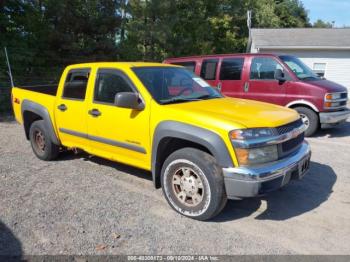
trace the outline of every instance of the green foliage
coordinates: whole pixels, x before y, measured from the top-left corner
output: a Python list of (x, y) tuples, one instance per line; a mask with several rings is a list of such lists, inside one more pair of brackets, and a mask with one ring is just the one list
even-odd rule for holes
[[(246, 21), (247, 10), (253, 10), (252, 27), (303, 27), (310, 26), (306, 11), (300, 1), (295, 0), (140, 0), (7, 0), (0, 2), (0, 55), (5, 45), (8, 47), (16, 84), (35, 84), (41, 81), (48, 82), (57, 82), (57, 78), (66, 64), (93, 61), (136, 60), (155, 61), (162, 61), (165, 57), (204, 54), (239, 52), (244, 51), (247, 42), (248, 32)], [(4, 57), (0, 56), (0, 88), (8, 87), (6, 68)]]
[(313, 27), (316, 28), (331, 28), (333, 27), (332, 23), (323, 21), (324, 20), (319, 19), (313, 23)]

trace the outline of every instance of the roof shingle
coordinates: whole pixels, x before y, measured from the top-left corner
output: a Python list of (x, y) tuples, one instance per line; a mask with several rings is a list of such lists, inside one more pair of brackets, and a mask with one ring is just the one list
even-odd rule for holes
[(303, 47), (350, 47), (350, 28), (339, 29), (337, 28), (329, 28), (325, 29), (319, 28), (283, 28), (279, 29), (251, 29), (252, 40), (255, 46), (255, 47), (272, 46), (290, 47), (294, 46)]

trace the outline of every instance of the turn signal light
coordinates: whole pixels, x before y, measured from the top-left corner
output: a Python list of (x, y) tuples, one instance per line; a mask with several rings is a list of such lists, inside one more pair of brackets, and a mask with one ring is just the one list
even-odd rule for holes
[(332, 100), (333, 97), (332, 94), (328, 94), (325, 96), (326, 100)]

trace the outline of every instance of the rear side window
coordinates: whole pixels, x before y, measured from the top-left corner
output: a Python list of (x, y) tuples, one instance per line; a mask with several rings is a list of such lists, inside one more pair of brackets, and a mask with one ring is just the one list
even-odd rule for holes
[(221, 65), (220, 76), (220, 80), (241, 80), (241, 75), (244, 62), (244, 58), (229, 58), (223, 60)]
[(65, 83), (62, 97), (64, 98), (71, 99), (84, 100), (85, 98), (87, 85), (90, 73), (90, 69), (74, 69), (69, 71), (67, 75), (66, 81)]
[(95, 87), (94, 102), (100, 102), (113, 104), (116, 94), (122, 92), (134, 92), (128, 80), (123, 73), (117, 70), (111, 69), (100, 69), (98, 72), (97, 79)]
[(283, 68), (275, 59), (268, 57), (255, 57), (252, 61), (251, 66), (250, 79), (255, 80), (274, 80), (275, 78), (275, 69), (279, 69), (283, 70)]
[(196, 64), (197, 63), (193, 61), (189, 61), (187, 62), (175, 62), (170, 64), (172, 64), (182, 66), (186, 68), (188, 70), (192, 72), (196, 71), (195, 70)]
[(204, 79), (207, 80), (215, 80), (216, 76), (216, 72), (217, 68), (218, 60), (210, 59), (212, 60), (204, 60), (202, 64), (200, 76)]

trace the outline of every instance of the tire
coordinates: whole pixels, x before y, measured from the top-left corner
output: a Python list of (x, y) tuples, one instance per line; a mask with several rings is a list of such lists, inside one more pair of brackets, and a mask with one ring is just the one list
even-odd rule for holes
[(54, 159), (58, 157), (59, 151), (59, 146), (55, 144), (51, 141), (50, 137), (47, 132), (45, 127), (44, 120), (39, 120), (34, 122), (33, 122), (30, 128), (29, 135), (32, 148), (33, 151), (38, 158), (45, 161), (49, 161)]
[(305, 134), (306, 137), (312, 136), (318, 129), (319, 125), (319, 118), (317, 114), (317, 113), (310, 109), (305, 107), (297, 107), (295, 108), (294, 108), (300, 115), (304, 123), (307, 127)]
[(161, 172), (161, 177), (162, 189), (166, 199), (169, 204), (174, 210), (183, 215), (198, 220), (207, 220), (212, 218), (218, 214), (225, 206), (227, 198), (224, 186), (224, 180), (221, 169), (218, 165), (214, 157), (207, 153), (194, 148), (183, 148), (172, 153), (164, 162)]

